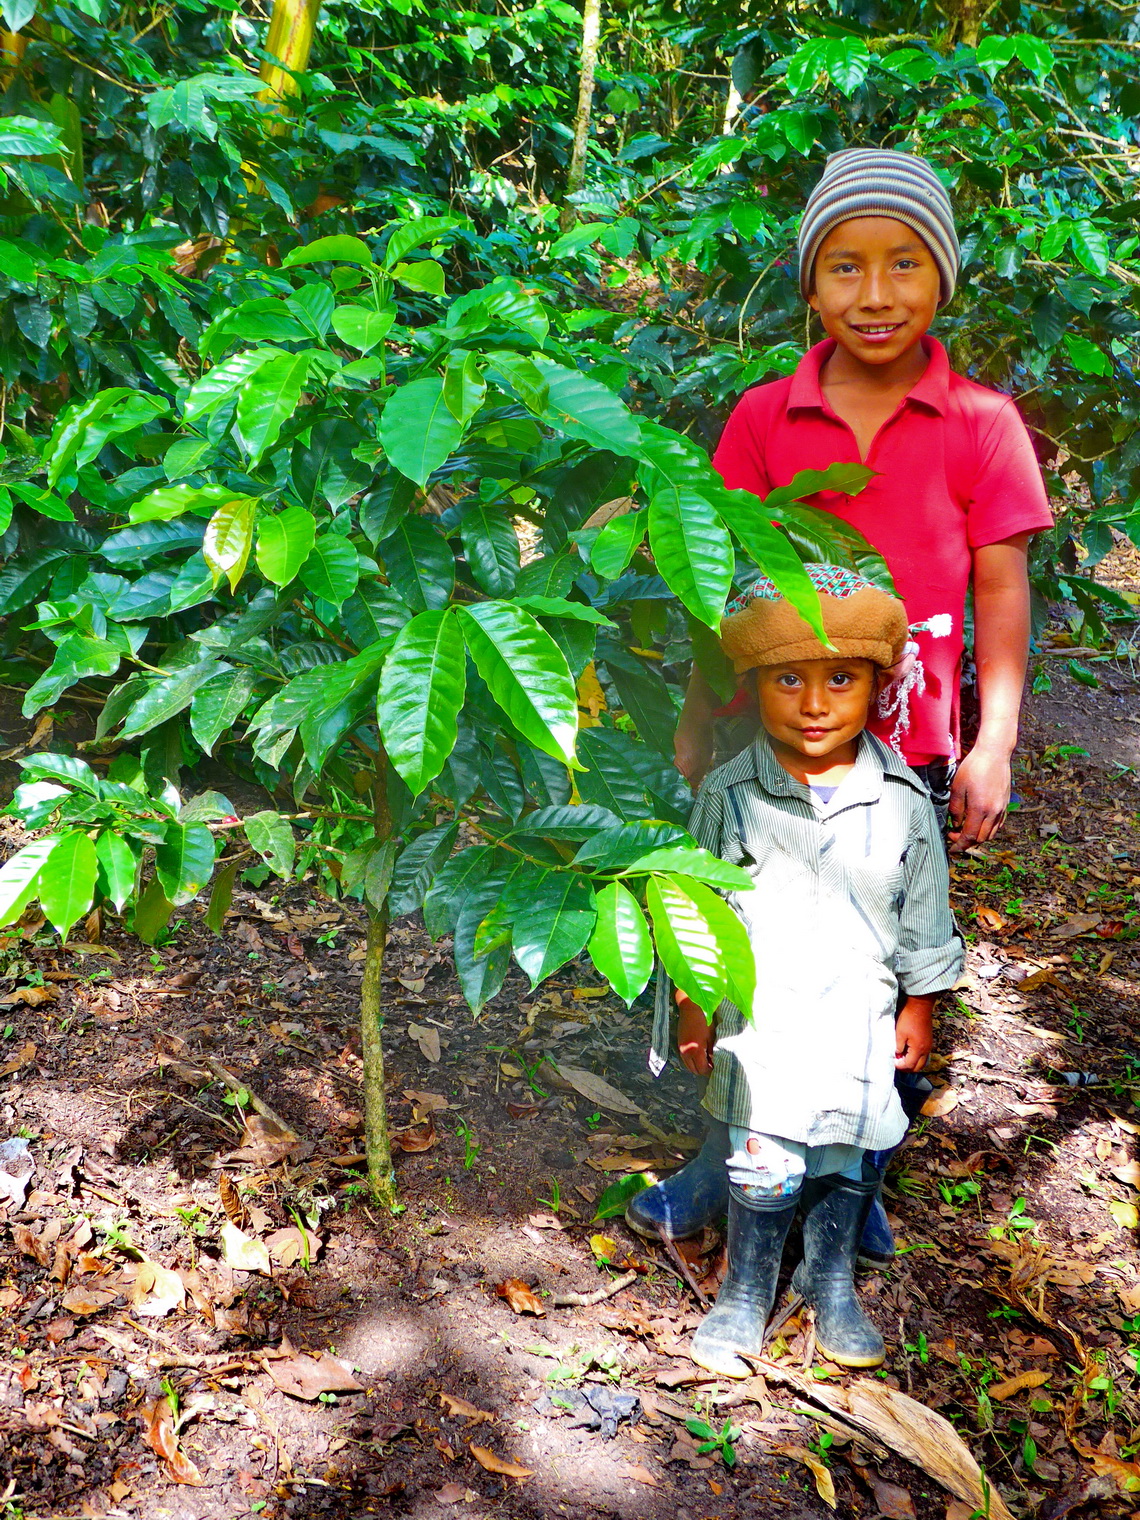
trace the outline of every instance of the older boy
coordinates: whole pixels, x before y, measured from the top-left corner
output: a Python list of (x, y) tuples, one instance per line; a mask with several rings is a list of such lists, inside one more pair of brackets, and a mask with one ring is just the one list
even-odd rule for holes
[[(815, 1309), (817, 1345), (826, 1357), (848, 1367), (877, 1366), (884, 1357), (883, 1339), (859, 1307), (853, 1284), (856, 1246), (879, 1179), (863, 1152), (898, 1144), (907, 1123), (893, 1084), (894, 1070), (920, 1071), (931, 1049), (934, 995), (954, 984), (963, 958), (948, 904), (948, 871), (935, 815), (922, 783), (890, 748), (864, 732), (874, 700), (903, 653), (909, 631), (902, 603), (848, 570), (816, 564), (807, 568), (819, 592), (829, 649), (765, 577), (729, 608), (722, 627), (722, 645), (738, 671), (754, 681), (763, 731), (752, 747), (707, 777), (689, 825), (699, 843), (749, 872), (754, 887), (728, 898), (748, 929), (758, 976), (752, 1009), (723, 1004), (712, 1023), (678, 991), (678, 1048), (689, 1070), (709, 1078), (703, 1106), (729, 1130), (729, 1272), (716, 1304), (693, 1338), (693, 1360), (721, 1376), (747, 1376), (744, 1356), (760, 1354), (786, 1234), (798, 1204), (804, 1204), (804, 1258), (793, 1283)], [(668, 986), (659, 985), (654, 1047), (657, 1066), (668, 1029)]]
[[(927, 333), (936, 312), (953, 294), (960, 258), (949, 197), (930, 164), (915, 155), (876, 149), (850, 149), (832, 156), (806, 206), (799, 238), (800, 287), (829, 336), (809, 351), (792, 376), (747, 391), (729, 419), (714, 459), (728, 486), (764, 495), (806, 468), (823, 468), (840, 459), (867, 463), (878, 473), (855, 498), (827, 493), (814, 501), (858, 529), (884, 555), (912, 622), (949, 612), (952, 624), (949, 638), (920, 640), (927, 680), (902, 750), (942, 811), (949, 805), (953, 851), (990, 838), (1004, 820), (1028, 649), (1029, 628), (1028, 541), (1052, 522), (1032, 445), (1012, 399), (951, 372), (944, 348)], [(714, 1126), (698, 1159), (634, 1201), (626, 1217), (642, 1232), (693, 1233), (724, 1211), (723, 1132)], [(695, 671), (676, 736), (677, 765), (695, 787), (712, 759), (715, 697)], [(959, 683), (966, 595), (971, 580), (981, 725), (971, 751), (957, 764)], [(881, 1208), (869, 1249), (882, 1259), (894, 1248)], [(885, 736), (890, 727), (872, 720), (871, 729)]]

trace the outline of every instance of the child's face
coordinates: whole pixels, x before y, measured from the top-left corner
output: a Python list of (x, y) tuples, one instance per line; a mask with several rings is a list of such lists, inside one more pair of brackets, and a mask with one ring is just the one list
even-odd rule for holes
[(858, 736), (866, 725), (871, 703), (881, 686), (881, 672), (870, 660), (838, 657), (765, 666), (757, 670), (757, 689), (761, 720), (779, 760), (793, 771), (800, 769), (803, 761), (835, 764), (854, 763)]
[(851, 219), (838, 225), (827, 235), (815, 259), (813, 291), (808, 302), (819, 314), (827, 334), (859, 361), (875, 367), (891, 363), (916, 345), (929, 328), (937, 309), (940, 292), (940, 273), (930, 249), (920, 236), (905, 224), (891, 217), (871, 216)]

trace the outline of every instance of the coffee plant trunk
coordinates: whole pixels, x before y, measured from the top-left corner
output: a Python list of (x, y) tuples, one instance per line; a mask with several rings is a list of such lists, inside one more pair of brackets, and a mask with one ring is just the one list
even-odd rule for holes
[(268, 57), (262, 63), (259, 74), (267, 86), (262, 98), (269, 100), (297, 93), (296, 75), (303, 73), (308, 66), (321, 0), (274, 0), (265, 47)]
[(391, 1208), (396, 1200), (395, 1181), (392, 1163), (385, 1095), (385, 1072), (382, 1034), (384, 1019), (382, 981), (388, 925), (387, 907), (370, 913), (361, 999), (361, 1019), (363, 1070), (363, 1104), (365, 1128), (365, 1145), (370, 1186), (374, 1198), (382, 1206)]
[[(574, 139), (566, 186), (568, 196), (580, 190), (584, 182), (586, 153), (591, 117), (600, 30), (601, 10), (600, 0), (585, 0), (583, 18), (583, 33), (578, 100), (574, 124)], [(563, 213), (564, 224), (571, 224), (576, 219), (573, 210), (568, 206)]]

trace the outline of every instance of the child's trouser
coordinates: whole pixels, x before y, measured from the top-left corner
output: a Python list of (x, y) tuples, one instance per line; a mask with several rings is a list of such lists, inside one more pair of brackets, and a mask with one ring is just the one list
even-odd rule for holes
[(843, 1176), (857, 1181), (861, 1179), (864, 1151), (860, 1147), (841, 1144), (810, 1146), (778, 1136), (754, 1132), (741, 1126), (730, 1125), (728, 1129), (730, 1150), (726, 1162), (729, 1181), (740, 1188), (749, 1201), (795, 1197), (799, 1194), (805, 1180), (829, 1176)]

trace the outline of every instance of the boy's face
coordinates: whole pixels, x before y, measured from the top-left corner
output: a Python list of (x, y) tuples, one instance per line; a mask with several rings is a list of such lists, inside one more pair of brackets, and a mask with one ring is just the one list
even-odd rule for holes
[(794, 772), (802, 768), (813, 769), (813, 762), (826, 762), (830, 766), (854, 762), (858, 736), (867, 724), (871, 703), (881, 687), (885, 673), (867, 659), (835, 657), (760, 667), (756, 673), (760, 717), (779, 761)]
[(891, 363), (916, 345), (932, 324), (940, 294), (940, 273), (932, 253), (921, 237), (904, 223), (891, 217), (870, 216), (851, 219), (838, 225), (827, 235), (815, 259), (813, 290), (808, 302), (819, 314), (827, 334), (860, 362), (877, 367)]

